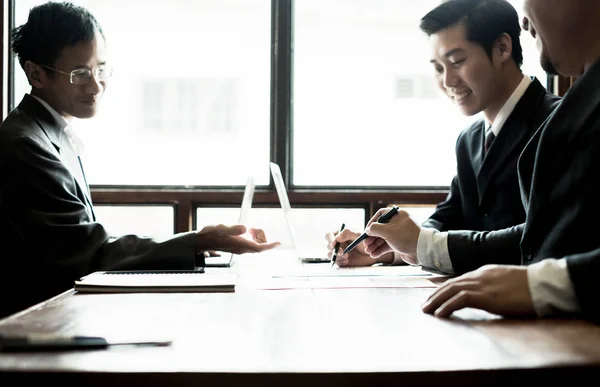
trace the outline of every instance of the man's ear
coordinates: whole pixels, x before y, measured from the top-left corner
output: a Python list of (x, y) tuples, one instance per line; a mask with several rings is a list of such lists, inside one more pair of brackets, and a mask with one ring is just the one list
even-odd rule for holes
[(46, 75), (43, 69), (38, 65), (33, 62), (28, 60), (24, 64), (24, 70), (30, 85), (35, 88), (43, 88), (45, 83)]
[(512, 52), (513, 46), (511, 37), (507, 33), (503, 33), (498, 37), (494, 43), (493, 48), (494, 54), (498, 55), (499, 59), (503, 63), (511, 59), (512, 57)]

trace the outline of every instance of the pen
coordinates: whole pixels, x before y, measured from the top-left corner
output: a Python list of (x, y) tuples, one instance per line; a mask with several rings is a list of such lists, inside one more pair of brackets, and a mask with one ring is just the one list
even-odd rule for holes
[[(337, 251), (339, 250), (340, 246), (340, 242), (336, 242), (332, 257), (332, 266), (335, 264), (337, 256)], [(342, 232), (343, 231), (345, 227), (345, 223), (342, 223), (338, 234)]]
[(0, 351), (7, 352), (27, 352), (50, 351), (65, 351), (89, 349), (104, 349), (110, 346), (119, 345), (152, 346), (167, 346), (171, 344), (171, 340), (155, 341), (108, 342), (104, 337), (84, 336), (64, 336), (49, 334), (30, 334), (32, 335), (12, 336), (0, 335)]
[[(394, 215), (398, 213), (399, 209), (397, 206), (393, 206), (390, 210), (386, 212), (379, 217), (376, 222), (379, 223), (388, 223)], [(369, 236), (365, 232), (362, 234), (349, 245), (346, 248), (343, 253), (344, 255), (352, 250), (362, 241)]]

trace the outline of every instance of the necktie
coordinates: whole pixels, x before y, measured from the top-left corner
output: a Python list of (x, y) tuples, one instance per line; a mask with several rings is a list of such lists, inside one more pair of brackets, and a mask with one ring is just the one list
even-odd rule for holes
[(487, 132), (486, 134), (484, 146), (484, 151), (487, 155), (488, 150), (492, 143), (495, 138), (495, 136), (493, 132), (490, 127)]

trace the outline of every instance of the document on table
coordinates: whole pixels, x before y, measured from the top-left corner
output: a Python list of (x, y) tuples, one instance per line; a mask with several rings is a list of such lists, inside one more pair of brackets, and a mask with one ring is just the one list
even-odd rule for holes
[(358, 267), (332, 267), (326, 264), (305, 264), (299, 269), (294, 268), (288, 271), (283, 271), (273, 274), (273, 278), (288, 278), (311, 277), (377, 277), (382, 276), (386, 277), (395, 276), (409, 276), (432, 277), (438, 275), (424, 270), (419, 266), (410, 266), (406, 265), (398, 266), (380, 266)]
[(316, 264), (304, 264), (292, 267), (281, 267), (267, 273), (256, 272), (251, 276), (245, 277), (243, 286), (247, 288), (265, 290), (301, 289), (306, 288), (320, 289), (363, 288), (435, 288), (448, 277), (424, 270), (419, 266), (377, 266), (346, 268), (320, 263)]
[(77, 292), (86, 293), (118, 293), (179, 292), (234, 292), (237, 279), (237, 274), (207, 274), (197, 271), (178, 271), (154, 272), (95, 272), (76, 281), (74, 287)]
[(276, 277), (266, 278), (262, 281), (255, 282), (257, 289), (268, 290), (301, 289), (303, 288), (322, 289), (361, 288), (434, 288), (439, 285), (429, 280), (427, 276), (326, 276), (317, 276), (309, 277), (305, 276), (303, 277)]

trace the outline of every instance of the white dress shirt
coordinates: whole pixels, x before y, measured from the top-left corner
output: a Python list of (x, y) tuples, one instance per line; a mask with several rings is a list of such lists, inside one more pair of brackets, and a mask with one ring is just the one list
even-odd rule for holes
[[(580, 309), (568, 271), (565, 259), (547, 259), (527, 267), (528, 286), (536, 313), (541, 317), (555, 314), (559, 312), (578, 312)], [(431, 228), (421, 228), (417, 245), (417, 258), (421, 266), (435, 269), (450, 274), (455, 274), (448, 250), (448, 233)], [(497, 136), (506, 121), (525, 92), (531, 81), (527, 75), (522, 80), (499, 112), (492, 124), (493, 133)], [(397, 263), (402, 259), (395, 253), (394, 262)]]

